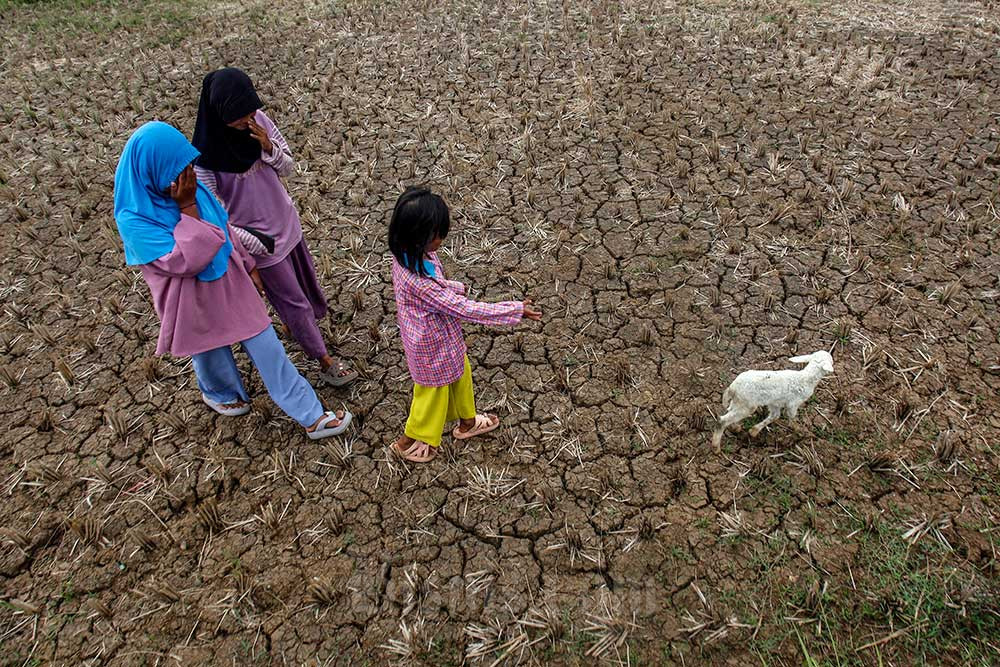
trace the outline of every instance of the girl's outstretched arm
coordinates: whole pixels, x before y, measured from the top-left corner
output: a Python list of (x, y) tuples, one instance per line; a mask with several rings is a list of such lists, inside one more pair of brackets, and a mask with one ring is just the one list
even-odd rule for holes
[(519, 301), (511, 301), (495, 303), (485, 303), (472, 300), (458, 293), (453, 289), (431, 280), (425, 280), (418, 291), (419, 296), (428, 310), (448, 315), (464, 321), (488, 325), (514, 325), (521, 321), (524, 313), (523, 303)]

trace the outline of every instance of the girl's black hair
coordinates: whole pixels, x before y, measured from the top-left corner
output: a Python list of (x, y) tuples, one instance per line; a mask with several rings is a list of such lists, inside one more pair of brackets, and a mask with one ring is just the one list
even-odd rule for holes
[(400, 264), (412, 272), (424, 277), (428, 276), (422, 265), (427, 246), (436, 238), (446, 239), (450, 226), (450, 216), (448, 207), (442, 198), (427, 188), (410, 186), (401, 195), (396, 202), (389, 226), (388, 243), (390, 250)]

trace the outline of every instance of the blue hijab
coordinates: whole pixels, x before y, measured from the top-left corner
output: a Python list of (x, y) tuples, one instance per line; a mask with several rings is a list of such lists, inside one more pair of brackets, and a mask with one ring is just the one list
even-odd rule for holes
[[(115, 173), (114, 190), (114, 215), (124, 246), (125, 257), (127, 265), (139, 265), (152, 262), (170, 253), (175, 247), (173, 231), (180, 220), (180, 209), (169, 195), (169, 186), (189, 164), (200, 154), (177, 129), (163, 122), (155, 121), (145, 124), (133, 133), (125, 145)], [(228, 235), (227, 225), (228, 215), (211, 192), (199, 180), (197, 184), (196, 201), (201, 219), (222, 228), (226, 241), (209, 265), (196, 276), (200, 281), (213, 281), (224, 275), (233, 246)]]

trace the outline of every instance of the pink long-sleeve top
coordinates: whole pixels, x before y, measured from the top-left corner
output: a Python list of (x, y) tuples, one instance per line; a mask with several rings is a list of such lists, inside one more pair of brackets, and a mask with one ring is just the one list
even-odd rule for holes
[[(294, 162), (287, 142), (270, 118), (259, 109), (255, 115), (255, 121), (266, 130), (272, 143), (272, 152), (261, 150), (261, 156), (245, 173), (211, 171), (195, 165), (197, 178), (212, 191), (227, 210), (236, 235), (255, 256), (258, 268), (266, 268), (283, 261), (302, 239), (302, 230), (299, 216), (290, 196), (281, 179), (294, 171)], [(259, 240), (241, 229), (250, 228), (272, 237), (275, 241), (274, 253), (268, 255)]]
[(466, 297), (466, 288), (461, 282), (446, 280), (437, 253), (429, 253), (427, 257), (435, 268), (435, 277), (422, 277), (412, 272), (393, 259), (392, 274), (398, 322), (408, 367), (414, 382), (420, 385), (432, 387), (446, 386), (460, 379), (464, 371), (464, 361), (467, 350), (460, 322), (465, 321), (489, 325), (514, 325), (523, 317), (523, 303), (516, 301), (493, 303), (477, 302)]
[(254, 266), (254, 261), (235, 235), (230, 232), (233, 247), (225, 274), (215, 281), (202, 281), (196, 277), (210, 262), (225, 242), (224, 234), (217, 225), (183, 214), (174, 231), (175, 248), (165, 256), (139, 267), (151, 292), (154, 308), (161, 322), (156, 351), (158, 355), (166, 353), (179, 357), (192, 355), (252, 338), (266, 329), (271, 323), (266, 308), (249, 275)]

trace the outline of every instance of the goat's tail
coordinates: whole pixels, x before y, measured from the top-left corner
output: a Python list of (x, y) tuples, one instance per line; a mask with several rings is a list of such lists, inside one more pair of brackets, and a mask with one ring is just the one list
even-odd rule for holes
[(731, 399), (731, 393), (729, 388), (724, 390), (722, 400), (722, 404), (724, 409), (728, 410), (730, 405)]

